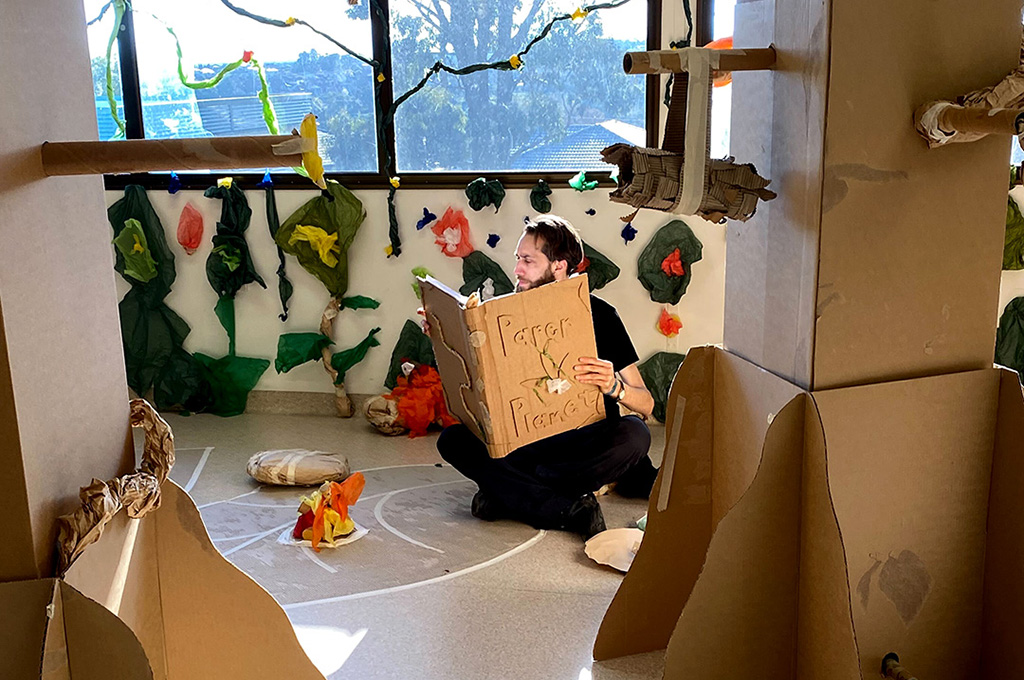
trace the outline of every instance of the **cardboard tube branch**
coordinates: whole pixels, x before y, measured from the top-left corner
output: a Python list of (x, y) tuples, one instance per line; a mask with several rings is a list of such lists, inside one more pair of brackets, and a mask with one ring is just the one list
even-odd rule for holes
[(959, 135), (968, 136), (962, 141), (972, 141), (980, 137), (992, 134), (1018, 135), (1018, 121), (1024, 122), (1024, 109), (1010, 108), (964, 107), (947, 102), (931, 102), (918, 108), (914, 115), (915, 126), (924, 137), (936, 143), (941, 143)]
[(48, 176), (98, 174), (182, 170), (217, 170), (274, 167), (292, 167), (302, 165), (301, 152), (312, 146), (314, 140), (303, 140), (293, 135), (272, 136), (218, 137), (77, 142), (44, 142), (41, 151), (44, 173)]
[(623, 59), (623, 67), (626, 74), (646, 74), (681, 73), (686, 71), (690, 52), (697, 50), (704, 50), (710, 53), (712, 70), (717, 71), (739, 71), (772, 69), (776, 60), (776, 50), (772, 47), (765, 48), (716, 50), (705, 48), (685, 48), (677, 50), (660, 50), (637, 52), (627, 52)]

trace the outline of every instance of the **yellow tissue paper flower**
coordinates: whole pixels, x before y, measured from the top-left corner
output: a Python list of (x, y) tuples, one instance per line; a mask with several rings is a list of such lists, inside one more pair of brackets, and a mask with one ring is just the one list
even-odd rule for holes
[(297, 21), (295, 17), (290, 17), (284, 22), (289, 26), (294, 25)]
[(337, 243), (338, 233), (329, 234), (323, 229), (315, 226), (297, 225), (289, 239), (289, 246), (301, 241), (309, 243), (312, 249), (316, 251), (324, 264), (329, 267), (335, 267), (339, 261), (336, 254), (340, 254), (340, 247)]
[(225, 177), (217, 180), (217, 185), (220, 187), (230, 188), (233, 183), (233, 177)]
[(309, 151), (302, 153), (302, 165), (313, 182), (322, 189), (326, 189), (326, 183), (324, 179), (324, 171), (323, 162), (318, 150), (318, 142), (316, 116), (310, 112), (303, 119), (299, 128), (300, 137), (313, 140), (313, 148)]
[(139, 253), (145, 252), (145, 248), (142, 244), (138, 235), (136, 234), (132, 234), (134, 241), (132, 252)]
[(393, 253), (393, 249), (392, 245), (389, 245), (385, 247), (384, 251), (386, 255), (386, 256), (390, 257)]
[(585, 10), (579, 7), (577, 7), (571, 16), (572, 19), (578, 21), (584, 19), (588, 15), (588, 11)]
[(390, 181), (391, 186), (397, 189), (400, 185), (400, 178), (398, 177), (391, 177), (389, 181)]
[(381, 83), (383, 83), (386, 79), (386, 78), (383, 73), (379, 73), (377, 77), (377, 81)]
[(518, 54), (513, 54), (509, 59), (510, 66), (514, 69), (518, 69), (522, 67), (522, 61)]

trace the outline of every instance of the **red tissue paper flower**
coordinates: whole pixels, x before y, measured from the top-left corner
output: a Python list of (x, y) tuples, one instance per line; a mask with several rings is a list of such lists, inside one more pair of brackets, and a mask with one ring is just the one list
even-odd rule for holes
[(668, 276), (681, 276), (685, 275), (685, 271), (684, 266), (680, 258), (680, 249), (676, 248), (672, 253), (665, 257), (661, 264), (662, 271)]
[(253, 51), (249, 50), (245, 50), (247, 51), (243, 51), (242, 61), (245, 63), (249, 63), (253, 55)]
[(682, 326), (682, 324), (678, 315), (669, 313), (667, 308), (663, 308), (657, 324), (660, 333), (667, 337), (673, 337), (677, 336)]
[(590, 260), (585, 255), (582, 260), (579, 264), (576, 269), (576, 273), (582, 273), (586, 272), (590, 265)]
[(410, 437), (424, 436), (431, 425), (435, 423), (443, 427), (459, 423), (447, 410), (440, 378), (436, 369), (426, 364), (420, 364), (411, 371), (408, 377), (402, 376), (397, 377), (397, 385), (387, 398), (396, 401), (401, 424), (410, 430)]
[(202, 216), (196, 208), (190, 203), (186, 203), (180, 216), (177, 232), (177, 238), (178, 242), (185, 250), (188, 255), (193, 254), (198, 248), (202, 241), (203, 235), (203, 220)]
[(462, 258), (475, 251), (470, 239), (469, 222), (461, 210), (453, 210), (450, 206), (441, 218), (430, 228), (436, 236), (435, 242), (446, 256)]

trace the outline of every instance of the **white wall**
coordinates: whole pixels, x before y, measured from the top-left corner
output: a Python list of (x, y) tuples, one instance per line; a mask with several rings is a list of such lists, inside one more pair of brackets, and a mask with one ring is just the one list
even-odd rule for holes
[[(388, 228), (386, 191), (372, 190), (355, 192), (369, 212), (349, 252), (350, 280), (348, 295), (367, 295), (382, 302), (378, 310), (344, 310), (334, 325), (338, 350), (356, 344), (372, 328), (379, 325), (381, 346), (371, 349), (366, 359), (349, 372), (345, 384), (352, 393), (381, 393), (392, 350), (405, 320), (414, 318), (419, 303), (412, 290), (412, 267), (425, 266), (438, 278), (457, 287), (462, 284), (461, 259), (447, 258), (437, 247), (429, 227), (417, 233), (415, 226), (425, 206), (440, 217), (448, 206), (463, 210), (469, 219), (474, 245), (511, 273), (516, 242), (521, 232), (524, 216), (535, 214), (529, 202), (529, 190), (510, 190), (498, 214), (490, 207), (474, 213), (461, 190), (406, 189), (398, 191), (396, 199), (404, 250), (400, 258), (385, 258)], [(571, 220), (588, 243), (614, 261), (622, 270), (620, 276), (597, 294), (618, 308), (642, 360), (657, 350), (684, 352), (693, 345), (721, 342), (723, 325), (725, 229), (693, 217), (686, 220), (704, 245), (703, 259), (694, 266), (691, 284), (675, 310), (684, 324), (679, 336), (670, 340), (657, 333), (656, 324), (662, 305), (652, 302), (636, 276), (636, 260), (657, 229), (675, 217), (644, 210), (633, 223), (638, 237), (627, 246), (619, 235), (623, 225), (619, 217), (630, 212), (629, 207), (608, 201), (609, 188), (580, 193), (568, 188), (555, 190), (551, 198), (554, 212)], [(166, 302), (193, 327), (184, 348), (218, 357), (226, 353), (228, 341), (213, 312), (216, 296), (206, 278), (205, 265), (221, 204), (197, 191), (151, 191), (148, 196), (162, 221), (168, 241), (176, 257), (177, 281)], [(247, 192), (253, 216), (247, 236), (257, 269), (268, 285), (267, 291), (252, 283), (241, 290), (236, 300), (237, 350), (240, 355), (274, 359), (279, 335), (286, 332), (316, 331), (329, 293), (291, 257), (286, 255), (288, 275), (295, 287), (288, 322), (281, 323), (276, 274), (277, 254), (267, 227), (263, 190)], [(255, 389), (330, 392), (332, 384), (318, 361), (278, 376), (272, 365)], [(176, 242), (177, 221), (186, 202), (191, 202), (205, 217), (204, 245), (189, 257)], [(276, 197), (282, 222), (300, 205), (316, 195), (315, 191), (277, 190)], [(486, 245), (488, 233), (502, 236), (494, 250)], [(122, 192), (107, 191), (108, 205), (119, 199)], [(118, 277), (119, 295), (130, 287)], [(593, 217), (584, 213), (591, 207), (598, 212)]]

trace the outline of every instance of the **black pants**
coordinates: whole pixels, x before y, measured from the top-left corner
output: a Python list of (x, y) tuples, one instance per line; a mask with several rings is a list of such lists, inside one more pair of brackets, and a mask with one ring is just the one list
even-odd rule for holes
[(629, 416), (606, 420), (544, 439), (519, 448), (503, 458), (495, 459), (490, 457), (484, 444), (466, 427), (460, 424), (447, 427), (437, 439), (437, 449), (444, 460), (477, 484), (491, 503), (497, 503), (507, 517), (528, 523), (539, 529), (561, 528), (572, 504), (582, 496), (612, 482), (643, 489), (649, 494), (656, 472), (648, 455), (651, 440), (648, 428), (639, 417)]

